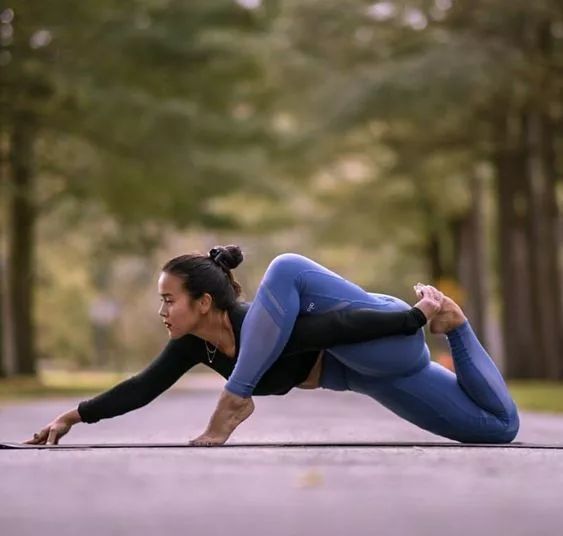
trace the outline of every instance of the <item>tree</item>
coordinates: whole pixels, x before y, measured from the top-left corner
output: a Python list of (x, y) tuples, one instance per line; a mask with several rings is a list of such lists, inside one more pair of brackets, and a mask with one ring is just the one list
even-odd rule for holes
[(102, 206), (118, 222), (122, 233), (112, 241), (119, 246), (132, 242), (127, 237), (138, 236), (141, 244), (154, 239), (162, 222), (184, 226), (197, 222), (220, 227), (231, 222), (210, 210), (208, 199), (244, 186), (259, 189), (257, 178), (263, 171), (263, 159), (257, 141), (268, 142), (262, 124), (239, 112), (246, 101), (260, 102), (260, 72), (255, 59), (244, 51), (245, 34), (256, 30), (259, 21), (249, 12), (230, 2), (153, 2), (149, 0), (131, 0), (125, 3), (106, 0), (93, 4), (59, 1), (48, 3), (27, 0), (13, 2), (11, 8), (2, 11), (2, 74), (4, 113), (3, 132), (8, 155), (5, 191), (9, 216), (5, 239), (8, 251), (2, 326), (5, 341), (3, 358), (7, 374), (34, 374), (35, 368), (33, 310), (35, 227), (53, 205), (69, 196)]
[[(556, 197), (557, 165), (555, 147), (557, 132), (554, 126), (560, 118), (561, 48), (556, 32), (562, 21), (561, 4), (548, 0), (532, 4), (518, 0), (508, 11), (504, 2), (387, 2), (377, 3), (366, 9), (363, 2), (282, 2), (273, 46), (284, 50), (284, 95), (281, 101), (296, 124), (291, 148), (300, 147), (294, 167), (315, 174), (320, 166), (327, 171), (346, 155), (350, 133), (379, 132), (372, 140), (374, 151), (385, 145), (393, 150), (398, 165), (388, 168), (388, 178), (410, 177), (421, 195), (427, 190), (428, 173), (436, 154), (449, 162), (450, 171), (434, 178), (443, 194), (439, 203), (429, 205), (427, 196), (412, 194), (412, 203), (426, 214), (425, 234), (428, 238), (427, 254), (434, 277), (452, 268), (452, 250), (451, 243), (459, 240), (462, 220), (469, 221), (477, 208), (469, 202), (456, 215), (443, 205), (457, 202), (451, 187), (451, 177), (464, 177), (466, 200), (475, 185), (474, 171), (484, 164), (495, 169), (499, 236), (496, 245), (504, 325), (504, 338), (508, 376), (560, 379), (563, 375), (562, 319)], [(361, 212), (369, 209), (370, 183), (358, 186), (353, 204), (346, 204), (340, 195), (337, 202)], [(480, 277), (465, 279), (480, 288), (470, 289), (473, 296), (484, 296), (485, 264), (478, 263)], [(376, 210), (364, 220), (378, 226), (387, 218)], [(474, 240), (470, 251), (464, 254), (466, 258), (480, 259), (480, 243)], [(342, 218), (335, 218), (344, 236)], [(381, 180), (372, 183), (381, 192)], [(314, 21), (314, 36), (309, 30)]]

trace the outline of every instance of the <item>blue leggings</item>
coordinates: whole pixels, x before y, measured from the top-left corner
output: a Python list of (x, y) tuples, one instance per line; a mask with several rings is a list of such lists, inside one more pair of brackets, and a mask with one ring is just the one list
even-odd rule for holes
[[(512, 441), (518, 432), (519, 424), (518, 411), (497, 368), (476, 337), (469, 322), (447, 334), (455, 366), (455, 374), (431, 360), (422, 329), (414, 335), (388, 337), (357, 344), (337, 346), (324, 351), (321, 387), (334, 390), (349, 390), (370, 396), (398, 415), (424, 429), (439, 435), (463, 442), (503, 443)], [(382, 311), (400, 311), (411, 307), (395, 297), (369, 293), (308, 258), (294, 254), (284, 254), (275, 258), (268, 268), (242, 325), (240, 351), (237, 363), (226, 385), (226, 389), (240, 396), (250, 396), (258, 381), (278, 357), (287, 342), (298, 314), (317, 314), (343, 308), (371, 308)]]

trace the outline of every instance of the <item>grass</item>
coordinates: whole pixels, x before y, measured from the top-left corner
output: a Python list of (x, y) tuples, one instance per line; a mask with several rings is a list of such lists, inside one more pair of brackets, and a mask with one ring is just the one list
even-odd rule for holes
[(0, 403), (13, 402), (67, 396), (88, 397), (108, 389), (120, 381), (130, 376), (131, 374), (102, 372), (90, 372), (44, 371), (36, 378), (23, 376), (7, 379), (0, 379)]
[[(8, 380), (0, 378), (0, 404), (64, 396), (89, 397), (108, 389), (120, 381), (130, 376), (128, 373), (90, 372), (43, 371), (38, 378), (18, 377)], [(546, 412), (563, 413), (563, 383), (536, 381), (520, 381), (508, 381), (510, 391), (519, 408), (523, 410)]]
[(513, 398), (520, 409), (534, 411), (563, 413), (563, 383), (542, 381), (523, 380), (507, 382)]

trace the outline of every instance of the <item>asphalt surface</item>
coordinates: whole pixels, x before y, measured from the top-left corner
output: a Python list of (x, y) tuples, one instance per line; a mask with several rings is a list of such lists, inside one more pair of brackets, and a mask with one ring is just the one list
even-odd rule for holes
[[(563, 451), (548, 450), (449, 448), (348, 448), (126, 449), (72, 451), (66, 450), (0, 451), (0, 536), (43, 535), (211, 535), (418, 535), (563, 535)], [(416, 428), (365, 397), (351, 393), (295, 390), (285, 397), (256, 397), (256, 413), (233, 434), (231, 442), (378, 441), (442, 441), (439, 437)], [(218, 391), (205, 389), (171, 390), (146, 407), (123, 416), (93, 424), (77, 424), (60, 443), (183, 442), (202, 432), (214, 407)], [(22, 442), (63, 411), (76, 407), (77, 398), (9, 405), (0, 409), (0, 442)], [(521, 431), (516, 441), (563, 443), (563, 416), (523, 413)]]

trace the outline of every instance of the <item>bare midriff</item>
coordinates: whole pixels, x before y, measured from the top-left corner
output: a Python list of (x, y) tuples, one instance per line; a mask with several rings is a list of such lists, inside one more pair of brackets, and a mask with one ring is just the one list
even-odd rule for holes
[[(322, 358), (325, 350), (321, 350), (318, 355), (316, 360), (309, 374), (305, 380), (301, 383), (295, 386), (302, 389), (314, 389), (319, 387), (320, 383), (320, 377), (322, 369)], [(220, 349), (223, 354), (230, 358), (234, 359), (236, 354), (236, 348), (234, 345), (230, 348)]]
[(303, 389), (314, 389), (319, 387), (320, 383), (320, 377), (322, 369), (322, 359), (324, 351), (325, 350), (321, 350), (318, 356), (314, 365), (305, 381), (295, 387)]

